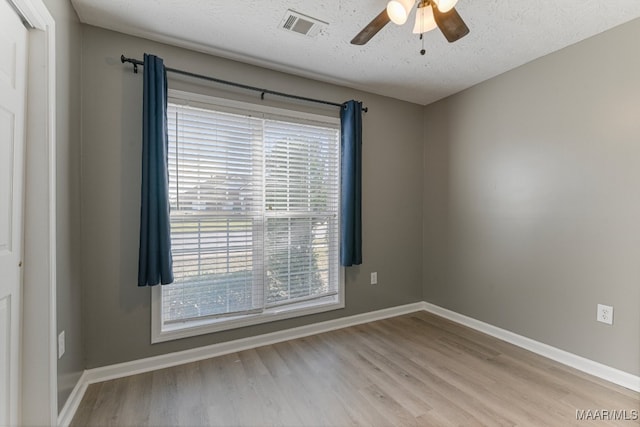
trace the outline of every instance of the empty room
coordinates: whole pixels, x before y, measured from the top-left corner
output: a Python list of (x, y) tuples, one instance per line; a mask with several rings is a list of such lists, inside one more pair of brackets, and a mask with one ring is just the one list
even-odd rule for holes
[(258, 1), (152, 0), (0, 0), (0, 293), (0, 425), (17, 426), (640, 426), (640, 4), (637, 0), (493, 1), (450, 0)]

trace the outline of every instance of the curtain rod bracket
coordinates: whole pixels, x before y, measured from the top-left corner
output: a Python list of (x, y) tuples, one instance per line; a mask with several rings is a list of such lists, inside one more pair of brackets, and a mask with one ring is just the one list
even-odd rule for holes
[(120, 58), (121, 59), (121, 63), (129, 62), (129, 63), (133, 64), (133, 71), (136, 75), (138, 72), (138, 63), (133, 60), (129, 58), (127, 58), (122, 54)]
[(261, 100), (263, 100), (264, 102), (265, 93), (264, 89), (261, 93)]

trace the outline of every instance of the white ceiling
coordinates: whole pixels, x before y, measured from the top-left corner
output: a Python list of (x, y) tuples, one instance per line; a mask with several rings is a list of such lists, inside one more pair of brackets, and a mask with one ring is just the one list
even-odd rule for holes
[[(420, 56), (421, 43), (412, 32), (414, 11), (404, 26), (389, 24), (365, 46), (354, 46), (348, 42), (386, 6), (386, 0), (231, 0), (223, 1), (201, 0), (71, 0), (81, 20), (88, 24), (271, 68), (421, 104), (430, 103), (552, 52), (640, 16), (640, 0), (459, 0), (456, 8), (471, 30), (470, 35), (450, 45), (438, 30), (427, 33), (425, 40), (426, 56)], [(323, 31), (312, 38), (280, 29), (279, 25), (288, 8), (329, 23)], [(181, 64), (167, 64), (179, 69)]]

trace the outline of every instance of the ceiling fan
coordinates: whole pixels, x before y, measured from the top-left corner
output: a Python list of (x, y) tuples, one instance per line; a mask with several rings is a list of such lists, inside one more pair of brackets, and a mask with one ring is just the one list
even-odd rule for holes
[[(378, 15), (351, 40), (351, 44), (364, 45), (390, 21), (400, 25), (405, 23), (413, 7), (417, 1), (416, 22), (412, 33), (421, 34), (438, 27), (449, 42), (455, 42), (469, 33), (469, 29), (455, 9), (456, 0), (391, 0), (383, 11)], [(420, 52), (424, 54), (424, 49)]]

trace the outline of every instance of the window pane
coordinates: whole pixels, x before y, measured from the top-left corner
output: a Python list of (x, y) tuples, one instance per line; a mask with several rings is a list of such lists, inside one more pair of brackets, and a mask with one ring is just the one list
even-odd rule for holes
[(312, 297), (317, 297), (336, 293), (338, 289), (338, 284), (336, 280), (329, 280), (335, 277), (329, 269), (338, 265), (332, 260), (337, 258), (337, 246), (330, 243), (331, 231), (337, 229), (337, 222), (336, 217), (311, 217), (309, 218), (268, 218), (266, 224), (265, 250), (267, 277), (267, 305), (275, 305)]
[(338, 188), (336, 145), (338, 131), (334, 129), (272, 120), (266, 120), (264, 131), (264, 144), (266, 171), (266, 199), (267, 209), (272, 211), (305, 212), (329, 212), (337, 210)]
[(239, 216), (229, 218), (200, 215), (196, 216), (180, 215), (179, 213), (172, 216), (172, 247), (174, 266), (175, 284), (163, 287), (164, 321), (169, 322), (183, 319), (246, 311), (258, 308), (262, 305), (262, 288), (254, 289), (254, 234), (256, 228), (253, 219)]
[(240, 213), (259, 212), (262, 208), (262, 154), (261, 150), (262, 128), (261, 121), (254, 118), (187, 107), (171, 105), (168, 109), (169, 132), (170, 201), (172, 210), (195, 214), (202, 211), (221, 213)]

